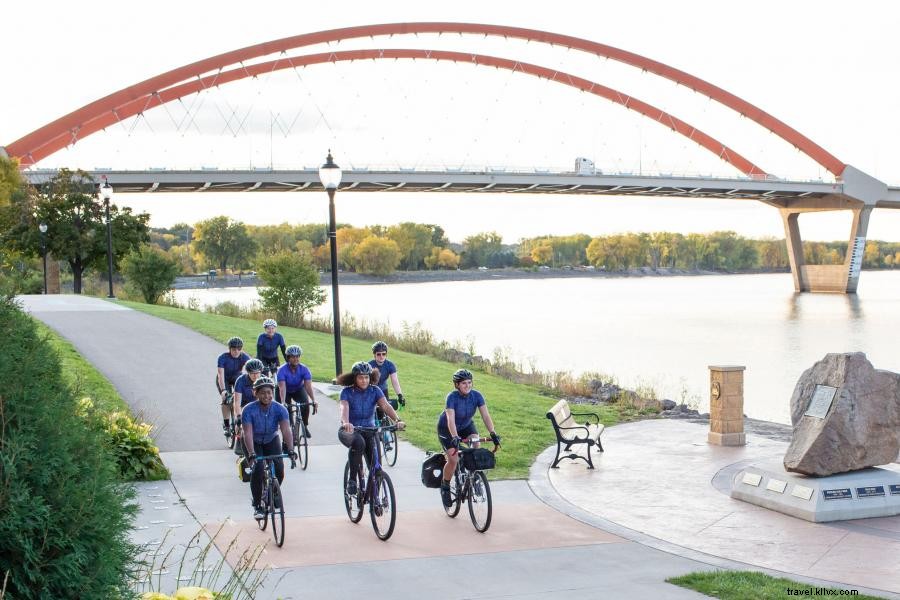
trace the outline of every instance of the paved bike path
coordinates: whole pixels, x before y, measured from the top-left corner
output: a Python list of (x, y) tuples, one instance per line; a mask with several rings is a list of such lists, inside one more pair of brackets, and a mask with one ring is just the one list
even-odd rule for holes
[[(371, 598), (548, 598), (576, 590), (580, 594), (635, 598), (698, 598), (703, 596), (665, 583), (665, 578), (692, 571), (708, 569), (709, 565), (652, 549), (584, 524), (548, 507), (534, 496), (525, 481), (492, 482), (495, 516), (488, 534), (476, 533), (464, 508), (454, 521), (444, 515), (435, 491), (424, 488), (417, 478), (424, 453), (403, 441), (397, 466), (388, 469), (396, 487), (398, 512), (396, 532), (388, 543), (377, 541), (366, 514), (360, 524), (352, 525), (345, 515), (340, 485), (346, 450), (336, 440), (337, 404), (317, 391), (321, 409), (310, 425), (313, 435), (309, 470), (288, 471), (284, 487), (287, 522), (285, 547), (267, 546), (258, 565), (273, 568), (259, 598), (340, 598), (362, 593)], [(175, 550), (198, 552), (186, 535), (201, 525), (210, 536), (218, 532), (217, 548), (234, 560), (238, 551), (269, 542), (271, 534), (259, 531), (250, 517), (248, 486), (237, 479), (233, 453), (224, 448), (213, 381), (215, 357), (223, 351), (223, 345), (183, 327), (100, 299), (71, 296), (23, 296), (25, 308), (65, 337), (113, 383), (135, 412), (156, 425), (155, 434), (164, 461), (172, 473), (172, 481), (140, 485), (142, 512), (134, 539), (175, 544)], [(174, 578), (172, 567), (164, 575)]]

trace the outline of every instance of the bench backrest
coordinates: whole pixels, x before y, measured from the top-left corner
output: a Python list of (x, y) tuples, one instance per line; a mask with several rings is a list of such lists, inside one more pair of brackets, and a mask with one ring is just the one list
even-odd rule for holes
[(559, 400), (548, 412), (546, 417), (553, 420), (556, 426), (563, 426), (567, 420), (571, 418), (571, 413), (569, 405), (566, 400)]

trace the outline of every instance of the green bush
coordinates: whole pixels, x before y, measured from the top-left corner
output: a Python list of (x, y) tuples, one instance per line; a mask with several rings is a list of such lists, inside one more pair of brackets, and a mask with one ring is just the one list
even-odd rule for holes
[(164, 251), (148, 246), (143, 246), (137, 250), (131, 252), (125, 259), (123, 266), (123, 272), (127, 280), (128, 286), (137, 290), (147, 303), (155, 304), (159, 299), (171, 286), (179, 272), (179, 266)]
[(133, 489), (120, 482), (116, 460), (105, 447), (103, 435), (78, 416), (76, 397), (60, 377), (60, 359), (26, 315), (9, 298), (0, 298), (0, 370), (11, 375), (0, 397), (0, 581), (7, 577), (6, 594), (18, 600), (37, 598), (116, 598), (129, 596), (128, 579), (137, 550), (127, 537), (137, 509)]
[(325, 300), (325, 294), (319, 287), (319, 278), (316, 269), (303, 258), (287, 250), (265, 257), (257, 262), (258, 275), (267, 287), (258, 289), (263, 309), (272, 312), (280, 322), (289, 325), (301, 325), (305, 314)]
[(105, 445), (114, 457), (118, 466), (120, 477), (125, 481), (166, 479), (169, 474), (160, 458), (158, 449), (150, 436), (151, 425), (137, 421), (125, 412), (105, 413), (95, 408), (90, 398), (81, 398), (78, 407), (78, 414), (92, 427), (103, 435)]

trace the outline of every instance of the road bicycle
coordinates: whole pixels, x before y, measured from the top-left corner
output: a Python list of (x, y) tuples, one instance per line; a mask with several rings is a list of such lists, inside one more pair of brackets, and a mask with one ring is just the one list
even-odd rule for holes
[[(486, 532), (490, 526), (492, 517), (492, 498), (489, 483), (484, 471), (493, 468), (495, 464), (494, 454), (501, 447), (495, 443), (493, 450), (471, 447), (459, 450), (459, 460), (450, 484), (451, 506), (444, 506), (446, 513), (449, 517), (454, 518), (459, 514), (463, 500), (467, 503), (471, 521), (476, 530), (482, 533)], [(492, 441), (490, 437), (462, 439), (461, 443), (471, 446), (476, 443)]]
[(229, 391), (226, 391), (225, 399), (221, 401), (223, 405), (227, 404), (229, 415), (229, 427), (224, 431), (224, 435), (227, 447), (230, 449), (234, 448), (238, 434), (235, 422), (235, 417), (233, 401), (233, 392)]
[[(265, 531), (270, 520), (272, 525), (272, 532), (277, 546), (282, 548), (285, 533), (284, 524), (284, 506), (282, 494), (275, 470), (275, 459), (289, 458), (289, 454), (275, 454), (277, 455), (259, 456), (255, 457), (257, 462), (264, 462), (263, 471), (263, 484), (261, 496), (261, 504), (266, 515), (261, 519), (257, 519), (257, 523), (260, 530)], [(296, 468), (296, 461), (291, 458), (291, 469)]]
[(271, 378), (275, 382), (274, 391), (274, 398), (276, 402), (283, 403), (280, 397), (280, 390), (277, 384), (277, 372), (279, 365), (275, 362), (264, 362), (264, 366), (260, 376), (265, 376)]
[(394, 421), (385, 414), (379, 419), (376, 415), (375, 426), (386, 426), (377, 437), (378, 444), (381, 446), (381, 453), (387, 466), (393, 467), (397, 463), (398, 449), (398, 437), (395, 429), (390, 428), (394, 425)]
[(308, 402), (291, 402), (289, 407), (291, 428), (293, 436), (294, 447), (298, 455), (298, 459), (302, 470), (306, 470), (308, 465), (308, 430), (306, 424), (302, 421), (301, 410), (303, 406), (312, 406), (312, 413), (314, 416), (317, 412), (317, 403), (306, 401)]
[[(345, 507), (351, 522), (357, 523), (361, 520), (364, 508), (368, 503), (372, 525), (377, 537), (384, 542), (391, 537), (396, 523), (396, 499), (393, 484), (388, 474), (382, 469), (381, 458), (381, 444), (376, 442), (371, 444), (372, 448), (369, 460), (363, 460), (358, 475), (357, 495), (351, 496), (347, 491), (350, 474), (349, 458), (344, 468), (343, 487)], [(385, 430), (396, 430), (397, 425), (381, 426), (372, 427), (355, 427), (354, 429), (364, 435), (380, 436)]]

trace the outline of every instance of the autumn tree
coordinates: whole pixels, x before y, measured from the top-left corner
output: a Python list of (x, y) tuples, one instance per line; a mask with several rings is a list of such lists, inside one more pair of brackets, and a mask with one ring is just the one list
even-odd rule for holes
[(352, 258), (354, 268), (359, 273), (383, 276), (392, 273), (400, 263), (401, 257), (401, 251), (396, 242), (390, 239), (369, 236), (354, 247)]
[(241, 222), (232, 220), (226, 216), (219, 216), (196, 223), (193, 244), (194, 249), (202, 255), (208, 263), (224, 271), (229, 266), (246, 265), (254, 255), (258, 247), (256, 242), (249, 237), (246, 226)]

